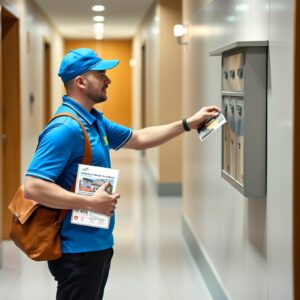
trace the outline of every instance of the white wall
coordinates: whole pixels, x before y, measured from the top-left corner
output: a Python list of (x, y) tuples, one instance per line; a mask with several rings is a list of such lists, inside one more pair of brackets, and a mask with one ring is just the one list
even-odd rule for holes
[(221, 88), (221, 57), (209, 57), (209, 52), (236, 41), (257, 40), (269, 40), (268, 98), (267, 103), (268, 107), (267, 174), (268, 190), (266, 198), (256, 199), (245, 198), (221, 178), (221, 132), (216, 133), (205, 142), (200, 143), (196, 135), (185, 135), (183, 160), (184, 172), (184, 183), (183, 216), (193, 231), (198, 242), (209, 259), (226, 290), (232, 299), (242, 300), (279, 299), (292, 299), (291, 216), (292, 148), (291, 144), (292, 130), (291, 126), (292, 110), (292, 81), (293, 63), (292, 58), (293, 40), (293, 0), (282, 1), (268, 0), (237, 1), (231, 0), (215, 0), (209, 1), (183, 0), (184, 23), (189, 25), (189, 44), (184, 50), (184, 70), (183, 93), (187, 99), (184, 103), (184, 115), (188, 115), (203, 105), (221, 104), (220, 92)]
[[(294, 24), (293, 0), (286, 1), (270, 0), (270, 26), (269, 30), (270, 48), (270, 58), (268, 100), (269, 109), (268, 118), (268, 191), (267, 214), (267, 231), (269, 295), (269, 299), (292, 299), (292, 186), (292, 138), (293, 130), (292, 126), (293, 102), (293, 54), (294, 44), (293, 39), (294, 33), (292, 29)], [(285, 20), (283, 24), (280, 20)]]

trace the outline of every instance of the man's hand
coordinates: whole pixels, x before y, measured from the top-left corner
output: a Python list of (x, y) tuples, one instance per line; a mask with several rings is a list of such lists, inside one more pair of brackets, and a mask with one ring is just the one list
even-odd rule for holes
[(87, 197), (89, 198), (89, 206), (88, 210), (90, 210), (97, 213), (103, 214), (109, 216), (111, 216), (116, 207), (117, 201), (120, 197), (120, 194), (116, 193), (111, 195), (105, 191), (108, 186), (109, 186), (109, 182), (105, 182), (92, 196)]
[(186, 119), (189, 128), (193, 129), (197, 129), (202, 126), (203, 126), (204, 122), (212, 118), (217, 116), (219, 114), (220, 110), (218, 107), (214, 106), (209, 106), (207, 107), (203, 107), (196, 113), (192, 116)]

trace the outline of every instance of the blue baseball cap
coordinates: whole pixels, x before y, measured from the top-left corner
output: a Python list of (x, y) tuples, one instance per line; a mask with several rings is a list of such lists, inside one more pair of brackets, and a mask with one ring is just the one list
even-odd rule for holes
[(98, 56), (96, 52), (91, 49), (87, 48), (79, 48), (74, 50), (70, 50), (64, 57), (62, 60), (58, 74), (61, 78), (64, 83), (88, 71), (94, 70), (95, 71), (99, 71), (111, 69), (117, 66), (120, 60), (104, 60)]

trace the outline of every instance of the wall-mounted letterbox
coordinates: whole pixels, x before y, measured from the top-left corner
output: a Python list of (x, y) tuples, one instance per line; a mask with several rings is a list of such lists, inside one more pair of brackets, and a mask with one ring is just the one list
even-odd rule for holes
[(211, 56), (222, 55), (221, 84), (222, 110), (228, 122), (223, 126), (222, 141), (222, 176), (246, 197), (264, 197), (266, 194), (266, 148), (267, 142), (266, 138), (267, 128), (267, 59), (268, 41), (260, 41), (258, 42), (238, 42), (216, 50), (210, 53)]

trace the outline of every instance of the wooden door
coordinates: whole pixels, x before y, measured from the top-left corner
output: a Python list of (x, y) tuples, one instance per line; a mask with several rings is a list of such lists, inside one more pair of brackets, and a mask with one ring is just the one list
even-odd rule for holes
[(7, 10), (2, 7), (1, 12), (1, 34), (2, 88), (2, 98), (1, 127), (2, 149), (1, 153), (2, 161), (1, 175), (2, 191), (2, 211), (3, 239), (9, 238), (9, 234), (11, 223), (11, 215), (7, 208), (11, 198), (20, 184), (20, 101), (20, 89), (19, 50), (19, 20)]

